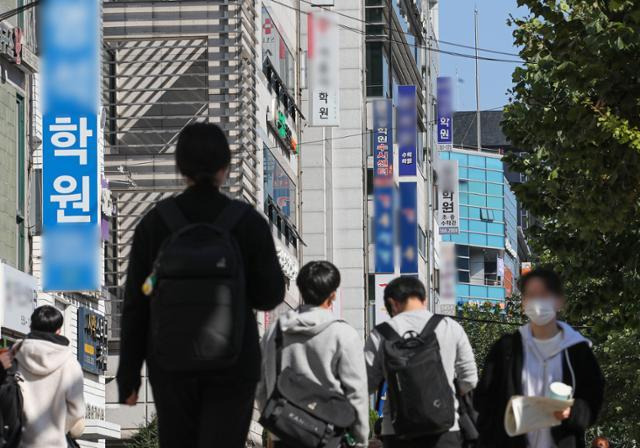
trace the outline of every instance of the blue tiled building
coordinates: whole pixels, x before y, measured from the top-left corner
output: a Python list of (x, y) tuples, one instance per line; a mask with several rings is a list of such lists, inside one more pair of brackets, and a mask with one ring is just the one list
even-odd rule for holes
[(468, 302), (501, 302), (513, 292), (515, 278), (520, 269), (517, 254), (518, 235), (517, 230), (517, 203), (505, 175), (501, 155), (493, 153), (453, 149), (438, 153), (442, 160), (458, 160), (459, 178), (460, 234), (442, 236), (442, 240), (456, 243), (457, 289), (457, 301), (459, 305)]

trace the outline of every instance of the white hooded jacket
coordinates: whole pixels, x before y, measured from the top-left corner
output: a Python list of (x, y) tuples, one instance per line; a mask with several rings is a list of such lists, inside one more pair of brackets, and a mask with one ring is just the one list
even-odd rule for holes
[(257, 391), (257, 401), (262, 410), (275, 386), (276, 357), (275, 340), (275, 329), (278, 323), (282, 326), (283, 334), (282, 369), (288, 367), (332, 391), (343, 394), (356, 409), (357, 419), (351, 431), (359, 446), (367, 446), (369, 433), (368, 394), (367, 379), (362, 340), (354, 329), (344, 321), (335, 322), (337, 319), (330, 310), (318, 307), (303, 306), (299, 311), (290, 311), (280, 317), (264, 337), (262, 342), (263, 354), (262, 378)]
[[(566, 323), (558, 321), (557, 323), (561, 331), (550, 347), (546, 347), (545, 354), (541, 351), (538, 345), (541, 341), (536, 341), (533, 337), (530, 324), (526, 324), (519, 329), (522, 337), (524, 358), (522, 376), (523, 392), (525, 396), (546, 396), (552, 382), (563, 382), (563, 358), (565, 358), (574, 384), (569, 384), (575, 389), (575, 375), (567, 351), (571, 346), (586, 342), (591, 346), (591, 342)], [(530, 448), (554, 448), (554, 444), (550, 429), (544, 429), (527, 434)]]
[(79, 437), (84, 430), (84, 421), (85, 407), (83, 395), (83, 374), (80, 366), (68, 344), (69, 340), (60, 336), (44, 334), (38, 336), (32, 335), (21, 341), (16, 356), (18, 371), (24, 381), (20, 383), (24, 399), (24, 410), (26, 421), (22, 437), (21, 448), (67, 448), (66, 434), (70, 432), (72, 436)]

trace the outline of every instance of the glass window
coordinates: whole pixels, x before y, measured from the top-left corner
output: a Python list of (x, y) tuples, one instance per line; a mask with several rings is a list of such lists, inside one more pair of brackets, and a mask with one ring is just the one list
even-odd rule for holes
[(498, 196), (502, 196), (503, 192), (503, 185), (488, 183), (487, 185), (486, 183), (487, 190), (487, 194), (492, 195)]
[(485, 179), (485, 170), (481, 169), (471, 168), (469, 168), (469, 179), (474, 180), (484, 181)]
[(502, 170), (503, 168), (502, 162), (501, 159), (493, 158), (489, 157), (487, 158), (486, 159), (486, 167), (491, 169)]
[(388, 64), (384, 48), (382, 42), (369, 42), (366, 47), (367, 89), (367, 96), (372, 97), (386, 97), (389, 91), (388, 68)]
[(487, 181), (492, 182), (499, 183), (503, 183), (503, 176), (502, 172), (492, 171), (487, 171)]
[(481, 168), (485, 168), (485, 157), (470, 155), (469, 154), (468, 159), (469, 166)]
[(296, 187), (294, 183), (269, 149), (265, 145), (264, 150), (264, 188), (265, 200), (270, 198), (289, 219), (294, 225), (296, 222)]
[(472, 205), (480, 206), (484, 207), (487, 205), (486, 202), (486, 196), (474, 194), (469, 194), (469, 204)]
[(469, 184), (469, 191), (471, 192), (485, 194), (486, 190), (485, 183), (483, 182), (471, 181), (467, 184)]
[(487, 206), (493, 208), (499, 208), (499, 209), (503, 208), (503, 201), (501, 197), (488, 197), (487, 200)]

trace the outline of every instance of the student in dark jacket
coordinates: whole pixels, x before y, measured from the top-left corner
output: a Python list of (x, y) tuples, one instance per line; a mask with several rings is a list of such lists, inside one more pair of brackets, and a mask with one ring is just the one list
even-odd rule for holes
[[(198, 374), (170, 373), (148, 356), (150, 299), (142, 293), (142, 286), (151, 271), (154, 261), (163, 242), (171, 233), (155, 207), (145, 215), (136, 228), (130, 255), (122, 318), (120, 363), (117, 374), (120, 403), (136, 405), (141, 379), (141, 367), (146, 360), (158, 418), (161, 448), (190, 447), (244, 447), (252, 415), (255, 390), (259, 379), (261, 362), (257, 327), (253, 311), (247, 308), (242, 352), (237, 363), (225, 372)], [(185, 127), (179, 137), (176, 149), (176, 161), (179, 171), (186, 179), (188, 188), (177, 197), (177, 205), (189, 222), (214, 222), (223, 209), (230, 203), (230, 199), (218, 190), (228, 176), (231, 155), (227, 140), (223, 132), (214, 124), (197, 123)], [(277, 256), (269, 224), (255, 209), (245, 213), (231, 233), (236, 238), (245, 265), (246, 297), (250, 307), (259, 310), (271, 310), (284, 300), (285, 282)]]
[[(591, 349), (591, 343), (567, 324), (557, 320), (556, 315), (565, 302), (560, 278), (552, 270), (536, 269), (523, 276), (520, 281), (524, 313), (531, 321), (516, 332), (505, 336), (496, 342), (488, 355), (481, 379), (475, 392), (475, 406), (479, 413), (478, 423), (480, 434), (479, 446), (489, 448), (585, 448), (585, 430), (595, 422), (603, 401), (604, 381), (602, 373)], [(554, 414), (558, 425), (512, 438), (505, 433), (504, 416), (508, 401), (513, 395), (536, 396), (547, 396), (551, 382), (562, 382), (573, 387), (574, 406)]]

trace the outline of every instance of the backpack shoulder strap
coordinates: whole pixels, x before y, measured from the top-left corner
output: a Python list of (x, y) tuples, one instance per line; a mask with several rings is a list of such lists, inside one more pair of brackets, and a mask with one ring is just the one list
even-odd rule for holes
[(248, 203), (237, 200), (231, 200), (231, 202), (224, 208), (216, 219), (214, 225), (227, 231), (231, 231), (238, 223), (244, 215), (248, 212), (251, 207)]
[(182, 211), (177, 204), (176, 197), (171, 197), (160, 201), (157, 205), (156, 208), (160, 216), (173, 234), (190, 223), (189, 222)]
[(425, 339), (434, 333), (436, 328), (442, 320), (446, 317), (442, 315), (434, 314), (429, 320), (426, 324), (421, 333), (420, 336), (421, 339)]
[(384, 322), (373, 328), (384, 337), (387, 341), (392, 341), (402, 338), (391, 326), (388, 322)]

